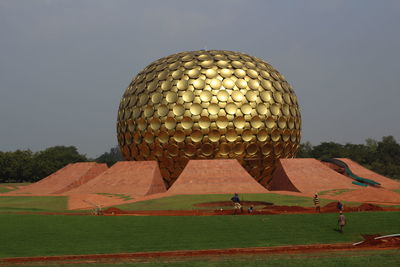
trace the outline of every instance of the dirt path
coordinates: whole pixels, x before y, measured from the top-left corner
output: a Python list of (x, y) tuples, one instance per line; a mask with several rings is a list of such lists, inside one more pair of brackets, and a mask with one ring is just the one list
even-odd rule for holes
[(51, 256), (41, 257), (30, 257), (8, 258), (0, 259), (0, 266), (11, 265), (17, 265), (33, 263), (37, 264), (41, 263), (45, 265), (55, 264), (90, 263), (97, 263), (111, 261), (115, 262), (128, 260), (133, 261), (138, 261), (148, 259), (157, 259), (164, 258), (169, 259), (198, 257), (205, 256), (240, 255), (263, 254), (301, 254), (321, 252), (346, 251), (377, 250), (400, 248), (400, 237), (391, 237), (379, 239), (375, 239), (376, 236), (373, 235), (369, 236), (365, 236), (365, 241), (358, 245), (345, 243), (333, 244), (300, 245), (288, 246), (264, 247), (240, 248), (219, 249), (199, 250), (185, 250), (175, 251), (153, 252), (120, 253), (112, 254), (100, 254), (78, 255)]

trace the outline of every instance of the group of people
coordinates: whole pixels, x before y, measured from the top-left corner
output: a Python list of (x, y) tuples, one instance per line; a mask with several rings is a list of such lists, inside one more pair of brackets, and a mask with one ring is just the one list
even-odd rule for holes
[[(344, 209), (344, 205), (339, 199), (336, 206), (339, 213), (338, 221), (339, 229), (340, 232), (343, 233), (343, 229), (346, 224), (346, 218), (344, 214), (343, 213)], [(320, 207), (320, 201), (316, 192), (313, 199), (313, 201), (316, 212), (320, 213), (321, 212)]]
[[(343, 229), (346, 224), (346, 218), (344, 214), (343, 215), (344, 205), (340, 200), (337, 203), (337, 209), (339, 212), (338, 223), (340, 232), (343, 233)], [(235, 212), (235, 214), (239, 211), (243, 212), (242, 205), (241, 205), (239, 196), (236, 192), (231, 199), (231, 200), (234, 206)], [(320, 213), (321, 211), (320, 205), (320, 201), (317, 193), (316, 192), (313, 198), (313, 202), (315, 207), (316, 212)], [(253, 206), (248, 207), (248, 212), (250, 213), (254, 211)]]

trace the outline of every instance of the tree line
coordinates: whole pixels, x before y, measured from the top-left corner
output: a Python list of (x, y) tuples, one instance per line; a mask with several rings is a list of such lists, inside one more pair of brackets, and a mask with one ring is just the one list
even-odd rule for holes
[(324, 142), (318, 145), (314, 146), (309, 142), (301, 144), (297, 156), (299, 158), (315, 158), (320, 160), (330, 158), (349, 158), (367, 168), (384, 176), (396, 179), (400, 179), (400, 144), (398, 144), (393, 136), (384, 136), (380, 142), (373, 139), (367, 139), (364, 144), (352, 144), (348, 143), (344, 145), (333, 142)]
[[(11, 152), (4, 152), (0, 151), (0, 183), (13, 182), (35, 182), (46, 177), (70, 163), (91, 161), (95, 161), (99, 163), (105, 163), (111, 167), (115, 162), (124, 160), (118, 147), (111, 148), (109, 152), (106, 152), (94, 159), (89, 158), (82, 154), (80, 154), (75, 146), (55, 146), (35, 153), (29, 150), (18, 150)], [(365, 144), (352, 144), (348, 143), (344, 145), (333, 142), (324, 142), (318, 145), (314, 146), (309, 142), (302, 143), (296, 157), (303, 158), (315, 158), (319, 159), (332, 158), (349, 158), (362, 165), (382, 175), (400, 180), (400, 144), (398, 144), (393, 136), (387, 136), (378, 141), (371, 139), (367, 139)]]

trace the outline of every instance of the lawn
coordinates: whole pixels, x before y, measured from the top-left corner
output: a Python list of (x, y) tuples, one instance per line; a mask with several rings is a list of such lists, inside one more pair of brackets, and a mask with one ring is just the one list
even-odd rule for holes
[(0, 213), (5, 212), (24, 212), (26, 211), (31, 212), (56, 211), (64, 211), (67, 209), (68, 201), (67, 197), (63, 196), (0, 196)]
[[(125, 210), (185, 210), (200, 209), (200, 207), (195, 207), (195, 204), (201, 203), (223, 201), (230, 201), (232, 195), (228, 194), (216, 194), (212, 195), (179, 195), (144, 201), (120, 205), (116, 207)], [(312, 198), (306, 197), (293, 196), (269, 193), (270, 194), (240, 194), (241, 201), (262, 201), (272, 203), (275, 205), (300, 206), (307, 207), (313, 206)], [(321, 205), (323, 206), (333, 201), (321, 198)], [(356, 203), (350, 203), (346, 202), (345, 205), (353, 205)], [(208, 207), (203, 207), (203, 209), (211, 209)]]
[(274, 246), (283, 245), (347, 242), (355, 242), (361, 240), (361, 234), (387, 234), (400, 233), (400, 212), (361, 212), (346, 214), (348, 222), (343, 235), (336, 231), (337, 214), (301, 214), (262, 216), (184, 216), (180, 217), (168, 216), (87, 216), (0, 214), (0, 257), (42, 256), (51, 255), (106, 253), (150, 251), (189, 250), (221, 248)]
[(5, 193), (13, 191), (19, 188), (19, 187), (28, 185), (31, 183), (0, 183), (0, 193)]

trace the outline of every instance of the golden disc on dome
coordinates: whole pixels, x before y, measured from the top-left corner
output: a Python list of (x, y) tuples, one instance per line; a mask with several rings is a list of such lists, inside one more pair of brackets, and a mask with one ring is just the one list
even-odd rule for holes
[(162, 117), (167, 115), (169, 111), (169, 108), (165, 105), (160, 105), (157, 110), (158, 115)]
[(215, 115), (219, 113), (220, 109), (220, 107), (216, 104), (210, 104), (208, 107), (208, 111), (210, 115)]
[(217, 130), (211, 130), (208, 136), (209, 140), (212, 142), (218, 142), (220, 138), (220, 132)]
[(201, 101), (205, 102), (209, 102), (210, 101), (212, 97), (212, 93), (210, 91), (204, 90), (200, 93), (200, 97)]
[(142, 131), (146, 129), (147, 125), (147, 123), (145, 119), (143, 118), (139, 118), (137, 121), (138, 129)]
[(232, 149), (234, 153), (239, 155), (243, 154), (243, 153), (245, 149), (245, 147), (243, 143), (235, 143), (233, 147), (232, 148)]
[(210, 68), (214, 65), (214, 61), (212, 60), (206, 60), (204, 62), (203, 60), (200, 64), (202, 67), (206, 68)]
[(235, 114), (237, 110), (237, 106), (233, 103), (230, 103), (226, 105), (225, 108), (226, 112), (229, 114), (233, 115)]
[(154, 117), (150, 120), (150, 128), (155, 131), (160, 129), (161, 123), (161, 122), (158, 118)]
[(206, 116), (202, 116), (199, 120), (199, 124), (200, 128), (205, 129), (210, 127), (211, 123), (210, 119), (207, 117)]
[(223, 87), (227, 89), (232, 89), (235, 85), (235, 83), (233, 82), (234, 81), (228, 78), (225, 78), (222, 83)]
[(238, 88), (243, 89), (247, 87), (247, 83), (246, 80), (242, 79), (237, 79), (235, 83)]
[(270, 108), (272, 114), (275, 115), (280, 115), (281, 111), (280, 113), (280, 105), (276, 103), (275, 103), (271, 105)]
[(217, 127), (221, 129), (225, 129), (228, 125), (229, 121), (228, 120), (225, 116), (219, 116), (216, 121), (216, 123)]
[(246, 71), (248, 76), (254, 79), (257, 79), (258, 77), (258, 73), (257, 71), (252, 69), (249, 69)]
[(245, 96), (246, 98), (249, 102), (250, 103), (255, 102), (257, 100), (258, 96), (258, 94), (259, 92), (255, 90), (250, 90), (246, 92)]
[(183, 117), (181, 123), (182, 127), (185, 129), (191, 129), (193, 125), (193, 122), (191, 118), (189, 117)]
[(174, 118), (170, 117), (168, 117), (165, 122), (165, 127), (169, 130), (171, 130), (175, 128), (176, 126), (176, 120)]
[(232, 76), (233, 72), (231, 69), (221, 69), (220, 71), (220, 75), (224, 78), (230, 78)]
[(254, 136), (252, 132), (250, 131), (252, 130), (244, 130), (242, 134), (242, 139), (246, 142), (248, 142), (252, 140)]
[(185, 110), (184, 106), (179, 104), (175, 104), (177, 105), (173, 106), (173, 112), (175, 116), (182, 116), (184, 114)]
[(280, 118), (279, 116), (278, 123), (278, 127), (282, 129), (286, 128), (286, 118), (282, 116)]
[(262, 129), (258, 131), (257, 134), (257, 140), (263, 142), (267, 140), (268, 140), (269, 136), (269, 134), (267, 130), (266, 129)]
[(233, 129), (229, 129), (226, 133), (226, 137), (227, 141), (232, 142), (236, 141), (237, 138), (237, 134), (235, 130)]
[(260, 86), (260, 84), (258, 80), (254, 79), (253, 80), (249, 80), (248, 83), (249, 88), (254, 90), (258, 90)]
[(220, 80), (216, 79), (212, 79), (210, 83), (211, 88), (216, 89), (220, 89), (222, 84), (222, 82)]
[(272, 98), (272, 96), (271, 92), (267, 91), (262, 91), (260, 94), (261, 99), (265, 102), (270, 102)]
[(203, 89), (205, 86), (205, 82), (204, 80), (199, 78), (200, 79), (196, 79), (193, 83), (193, 86), (197, 89)]
[(192, 69), (187, 72), (187, 73), (190, 78), (198, 78), (200, 75), (201, 74), (199, 70), (197, 69)]
[(258, 149), (258, 148), (257, 144), (253, 143), (249, 143), (251, 144), (248, 144), (246, 150), (249, 155), (253, 155), (257, 153)]
[(221, 68), (227, 68), (229, 65), (230, 64), (226, 61), (224, 60), (220, 60), (217, 62), (217, 66)]
[(270, 91), (274, 91), (274, 89), (272, 85), (271, 81), (267, 80), (261, 80), (261, 86), (266, 90)]
[(171, 91), (167, 93), (165, 99), (166, 97), (167, 102), (170, 103), (175, 103), (178, 98), (177, 94), (174, 92)]
[(209, 143), (206, 143), (201, 146), (201, 150), (203, 155), (208, 156), (212, 155), (214, 150), (213, 147), (213, 145)]
[(275, 142), (279, 141), (280, 137), (281, 137), (280, 132), (278, 129), (274, 129), (273, 131), (272, 129), (271, 136), (271, 140)]
[(169, 136), (167, 132), (161, 131), (163, 132), (160, 132), (158, 136), (158, 140), (162, 143), (167, 143), (169, 139)]
[(173, 138), (174, 138), (175, 141), (179, 143), (184, 141), (185, 139), (185, 133), (181, 130), (177, 130), (174, 134)]
[(161, 99), (162, 101), (163, 95), (161, 93), (157, 92), (156, 91), (153, 95), (152, 93), (151, 99), (152, 103), (156, 104), (160, 103)]
[(241, 102), (244, 98), (243, 94), (239, 91), (233, 91), (231, 96), (233, 100), (237, 102)]
[(283, 102), (282, 94), (279, 92), (277, 91), (273, 93), (273, 97), (275, 101), (276, 102), (282, 104)]
[(192, 156), (196, 154), (196, 148), (195, 146), (191, 144), (186, 144), (188, 145), (185, 145), (184, 149), (184, 153), (188, 156)]
[(180, 80), (176, 83), (178, 84), (176, 85), (179, 90), (186, 90), (188, 87), (188, 81), (186, 80)]
[(200, 142), (202, 140), (203, 136), (201, 132), (201, 131), (198, 130), (194, 130), (191, 134), (191, 136), (190, 136), (193, 142)]
[(183, 74), (183, 71), (179, 70), (175, 70), (177, 71), (173, 71), (171, 74), (172, 78), (176, 80), (178, 79), (182, 79), (181, 78)]
[(244, 78), (246, 76), (246, 72), (242, 69), (237, 69), (234, 71), (234, 75), (238, 78)]
[(144, 136), (144, 139), (146, 143), (151, 144), (153, 143), (154, 139), (154, 135), (150, 132), (146, 132)]
[(235, 118), (233, 122), (236, 128), (237, 128), (241, 129), (245, 127), (246, 122), (244, 118), (245, 117), (239, 116)]
[(218, 74), (218, 72), (216, 70), (212, 69), (207, 69), (207, 71), (205, 73), (208, 79), (209, 78), (215, 78)]
[(234, 60), (234, 61), (231, 62), (231, 64), (234, 68), (239, 69), (243, 67), (243, 63), (242, 63), (239, 61)]
[(193, 101), (195, 97), (194, 93), (190, 91), (187, 91), (182, 94), (182, 99), (186, 102), (191, 102)]
[(265, 144), (262, 147), (262, 153), (265, 155), (269, 155), (273, 150), (273, 146), (269, 143)]
[(200, 114), (202, 110), (202, 106), (199, 104), (195, 103), (191, 105), (190, 108), (190, 112), (194, 115), (198, 115)]
[(225, 102), (227, 101), (229, 97), (229, 93), (228, 92), (224, 90), (219, 90), (221, 91), (218, 91), (217, 95), (217, 99), (220, 101)]
[(263, 123), (259, 116), (253, 116), (251, 119), (250, 123), (253, 128), (257, 129), (262, 127), (263, 125)]
[(177, 145), (173, 144), (169, 144), (168, 146), (167, 144), (167, 151), (169, 155), (173, 156), (177, 156), (179, 152), (179, 149)]
[(230, 146), (228, 143), (221, 143), (219, 149), (219, 153), (222, 155), (228, 155), (230, 152), (231, 151)]
[(271, 116), (269, 116), (265, 121), (265, 123), (267, 127), (267, 128), (271, 129), (275, 127), (276, 126), (276, 122), (274, 118)]
[(261, 103), (257, 105), (256, 109), (258, 114), (263, 115), (267, 114), (269, 110), (268, 111), (268, 106), (265, 104)]
[(240, 109), (241, 109), (242, 113), (248, 115), (246, 114), (250, 114), (252, 111), (253, 110), (250, 104), (243, 104)]

